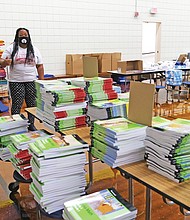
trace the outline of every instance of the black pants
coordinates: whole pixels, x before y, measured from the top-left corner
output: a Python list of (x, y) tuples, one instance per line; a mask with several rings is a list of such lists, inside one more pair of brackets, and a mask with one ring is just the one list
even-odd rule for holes
[[(12, 101), (11, 114), (20, 114), (21, 109), (24, 101), (25, 100), (27, 108), (28, 107), (35, 107), (36, 105), (36, 95), (35, 82), (9, 82), (9, 85), (10, 93)], [(35, 123), (34, 122), (34, 117), (30, 114), (28, 114), (28, 119), (31, 124)]]

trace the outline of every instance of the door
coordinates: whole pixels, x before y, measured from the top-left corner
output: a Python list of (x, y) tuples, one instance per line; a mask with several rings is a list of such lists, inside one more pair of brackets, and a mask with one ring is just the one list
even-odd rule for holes
[(143, 22), (142, 27), (142, 52), (143, 66), (154, 65), (154, 63), (157, 63), (160, 59), (160, 50), (161, 44), (160, 46), (161, 38), (161, 23), (159, 22)]

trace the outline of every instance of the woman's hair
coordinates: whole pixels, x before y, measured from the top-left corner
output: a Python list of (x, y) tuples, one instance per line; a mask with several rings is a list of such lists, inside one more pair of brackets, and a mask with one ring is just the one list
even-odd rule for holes
[(11, 61), (11, 65), (12, 69), (14, 65), (14, 57), (18, 50), (19, 42), (19, 31), (21, 30), (25, 30), (28, 34), (27, 52), (26, 57), (25, 63), (30, 60), (32, 56), (33, 59), (34, 55), (34, 51), (33, 46), (31, 40), (30, 34), (28, 29), (24, 28), (18, 28), (16, 31), (16, 32), (13, 45), (13, 51), (11, 55), (12, 63)]

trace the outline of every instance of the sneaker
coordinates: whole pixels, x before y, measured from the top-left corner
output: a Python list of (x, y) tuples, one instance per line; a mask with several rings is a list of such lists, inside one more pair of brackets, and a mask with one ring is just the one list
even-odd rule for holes
[(33, 125), (35, 124), (31, 124), (28, 126), (28, 130), (31, 131), (36, 131), (38, 129)]

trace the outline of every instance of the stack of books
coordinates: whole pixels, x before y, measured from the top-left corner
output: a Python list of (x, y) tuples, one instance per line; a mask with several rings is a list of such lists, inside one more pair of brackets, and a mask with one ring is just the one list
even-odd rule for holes
[[(2, 51), (1, 46), (4, 46), (5, 44), (4, 40), (1, 40), (0, 38), (0, 57), (1, 57), (3, 53), (3, 49)], [(1, 69), (1, 68), (0, 67), (0, 69)]]
[(10, 141), (10, 135), (15, 134), (22, 133), (28, 131), (27, 126), (28, 128), (28, 121), (20, 115), (15, 115), (11, 116), (1, 116), (0, 119), (0, 158), (5, 161), (5, 160), (9, 160), (11, 157), (11, 155), (7, 147), (9, 145)]
[(119, 94), (122, 92), (121, 89), (121, 87), (119, 86), (114, 86), (114, 84), (112, 88)]
[(7, 149), (9, 148), (7, 148), (11, 141), (10, 140), (10, 135), (4, 135), (6, 136), (1, 136), (0, 139), (0, 156), (1, 160), (6, 161), (6, 160), (8, 161), (11, 157), (10, 151)]
[(86, 152), (89, 148), (88, 144), (82, 140), (79, 136), (74, 134), (72, 135), (67, 135), (61, 138), (54, 136), (50, 138), (42, 139), (36, 141), (30, 144), (29, 150), (32, 157), (31, 161), (32, 171), (31, 176), (33, 181), (30, 186), (30, 190), (34, 196), (35, 200), (39, 203), (44, 210), (50, 214), (63, 209), (63, 203), (69, 200), (80, 196), (85, 194), (86, 181), (85, 176), (85, 172), (84, 168), (86, 161)]
[(27, 180), (30, 179), (30, 173), (32, 170), (30, 163), (31, 156), (28, 150), (29, 146), (29, 143), (33, 142), (38, 139), (51, 136), (45, 132), (41, 130), (37, 130), (39, 131), (28, 132), (20, 134), (12, 135), (11, 134), (10, 139), (11, 142), (8, 146), (8, 148), (11, 154), (11, 156), (10, 160), (15, 168), (15, 169), (23, 178)]
[(126, 102), (130, 102), (129, 101), (130, 92), (126, 92), (124, 93), (118, 93), (118, 99)]
[(80, 78), (71, 79), (71, 84), (74, 85), (79, 86), (84, 88), (86, 92), (88, 97), (88, 101), (91, 103), (97, 101), (115, 99), (117, 99), (118, 95), (116, 91), (113, 88), (113, 82), (112, 78), (106, 78), (96, 77), (87, 79), (87, 78), (80, 77)]
[(88, 111), (87, 113), (90, 118), (91, 122), (92, 121), (100, 119), (106, 119), (115, 118), (120, 116), (121, 117), (127, 118), (128, 104), (128, 102), (122, 101), (118, 99), (114, 99), (110, 100), (107, 100), (94, 102), (89, 105), (88, 107)]
[(77, 198), (66, 202), (64, 204), (63, 218), (66, 220), (74, 220), (83, 219), (87, 220), (87, 219), (112, 220), (130, 220), (135, 219), (137, 214), (137, 210), (134, 206), (124, 199), (121, 196), (114, 188), (110, 188), (108, 189), (102, 190), (94, 193)]
[(119, 116), (123, 117), (127, 117), (127, 114), (128, 102), (118, 100), (118, 94), (113, 85), (113, 79), (111, 78), (102, 78), (100, 77), (88, 78), (79, 77), (81, 78), (71, 79), (71, 84), (79, 86), (84, 88), (87, 94), (87, 97), (89, 102), (87, 114), (90, 118), (90, 122), (99, 119), (105, 119), (114, 118)]
[(182, 119), (176, 119), (171, 121), (158, 117), (156, 119), (156, 124), (154, 121), (152, 127), (148, 127), (146, 132), (145, 147), (146, 145), (145, 156), (148, 168), (176, 182), (182, 182), (186, 180), (190, 179), (190, 120)]
[[(60, 83), (56, 82), (54, 85), (52, 80), (51, 84), (43, 84), (38, 86), (40, 93), (37, 97), (43, 101), (37, 101), (38, 105), (37, 106), (37, 117), (42, 120), (45, 126), (54, 131), (66, 130), (75, 128), (85, 126), (87, 125), (86, 118), (87, 105), (86, 98), (86, 94), (83, 88), (78, 87), (70, 85), (60, 81)], [(42, 83), (37, 81), (36, 84), (39, 83)]]
[[(0, 77), (2, 78), (6, 77), (6, 73), (5, 69), (0, 66)], [(4, 40), (1, 40), (0, 38), (0, 57), (1, 57), (4, 51), (4, 50), (1, 49), (1, 46), (4, 46), (5, 44)]]
[(101, 120), (97, 120), (92, 123), (91, 132), (91, 140), (92, 144), (91, 151), (92, 155), (97, 158), (114, 168), (122, 165), (127, 164), (138, 161), (143, 160), (145, 151), (144, 141), (146, 134), (146, 126), (132, 122), (125, 118), (113, 118), (115, 119)]
[[(50, 86), (51, 85), (55, 85), (53, 86), (57, 85), (57, 86), (59, 85), (60, 87), (65, 85), (67, 84), (58, 80), (37, 80), (35, 81), (36, 95), (36, 102), (37, 110), (39, 110), (38, 114), (40, 114), (39, 118), (42, 120), (43, 118), (43, 114), (45, 102), (44, 101), (42, 98), (42, 93), (44, 89), (44, 87), (48, 85)], [(42, 114), (39, 113), (42, 111)]]
[(0, 137), (6, 135), (12, 134), (16, 132), (16, 133), (25, 131), (27, 130), (28, 122), (26, 118), (24, 118), (20, 115), (16, 114), (17, 115), (7, 116), (1, 116), (0, 119)]

